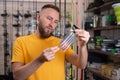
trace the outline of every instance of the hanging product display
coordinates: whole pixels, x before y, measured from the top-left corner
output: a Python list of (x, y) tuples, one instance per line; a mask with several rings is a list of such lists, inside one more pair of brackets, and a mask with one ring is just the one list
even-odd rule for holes
[(9, 46), (8, 41), (9, 35), (8, 37), (8, 32), (5, 30), (3, 35), (5, 39), (4, 40), (4, 50), (5, 56), (9, 55)]
[(30, 5), (30, 0), (29, 0), (28, 4), (28, 8), (27, 13), (24, 14), (25, 19), (26, 18), (28, 18), (32, 17), (32, 15), (30, 11), (31, 10)]
[(9, 36), (8, 29), (7, 25), (8, 27), (7, 23), (7, 19), (8, 15), (7, 10), (7, 1), (5, 0), (3, 0), (3, 7), (4, 7), (3, 11), (4, 13), (0, 15), (3, 17), (3, 25), (2, 25), (4, 30), (3, 34), (4, 38), (4, 46), (3, 44), (4, 48), (4, 74), (7, 75), (8, 75), (9, 71), (10, 72), (9, 68), (10, 69), (8, 65), (9, 65), (8, 56), (10, 55), (9, 50)]
[(15, 36), (18, 37), (21, 35), (20, 32), (20, 27), (22, 27), (21, 23), (19, 22), (21, 21), (23, 16), (20, 12), (19, 7), (19, 0), (17, 2), (18, 7), (17, 5), (17, 14), (13, 14), (13, 18), (14, 16), (16, 18), (15, 23), (16, 24), (12, 24), (14, 25), (12, 26), (16, 28), (16, 32)]
[(20, 36), (20, 30), (21, 24), (20, 24), (18, 19), (14, 25), (13, 23), (13, 27), (17, 28), (16, 29), (16, 33), (15, 36), (18, 37)]
[(29, 19), (26, 25), (28, 32), (27, 33), (28, 35), (32, 33), (31, 29), (32, 27), (32, 23)]
[[(6, 9), (4, 9), (2, 14), (1, 15), (2, 17), (6, 17), (9, 16)], [(5, 1), (3, 1), (3, 6), (6, 5)], [(5, 6), (5, 8), (6, 8), (6, 7)]]
[[(26, 26), (28, 29), (28, 34), (34, 33), (37, 27), (37, 13), (39, 13), (39, 11), (37, 11), (37, 0), (33, 0), (33, 10), (32, 15), (33, 13), (32, 18), (33, 19), (28, 20)], [(30, 4), (30, 3), (29, 2), (29, 4)], [(29, 6), (29, 8), (30, 8), (30, 7)]]
[[(22, 18), (23, 16), (20, 12), (18, 8), (17, 13), (18, 14), (14, 14), (12, 15), (16, 18)], [(18, 3), (19, 5), (19, 0)], [(18, 5), (18, 7), (19, 7), (19, 6)]]
[(26, 13), (24, 15), (25, 21), (26, 19), (25, 27), (27, 27), (26, 34), (28, 35), (32, 33), (32, 16), (31, 9), (30, 4), (31, 6), (31, 1), (29, 0), (28, 3), (28, 9)]
[(3, 17), (9, 16), (6, 10), (5, 9), (3, 14), (0, 15)]
[(32, 16), (29, 10), (28, 10), (26, 14), (23, 15), (25, 16), (23, 17), (28, 18)]

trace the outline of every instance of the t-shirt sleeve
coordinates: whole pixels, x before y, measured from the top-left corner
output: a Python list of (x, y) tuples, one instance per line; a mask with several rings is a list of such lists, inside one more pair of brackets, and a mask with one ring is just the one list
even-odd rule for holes
[(22, 43), (20, 39), (21, 38), (17, 38), (14, 43), (13, 47), (12, 58), (12, 62), (20, 62), (24, 63), (24, 57), (23, 52)]
[(66, 58), (73, 54), (74, 52), (73, 48), (72, 50), (71, 47), (69, 47), (65, 52), (65, 56)]

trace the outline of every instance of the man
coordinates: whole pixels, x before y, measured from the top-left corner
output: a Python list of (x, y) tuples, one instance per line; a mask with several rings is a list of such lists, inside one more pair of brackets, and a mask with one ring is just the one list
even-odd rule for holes
[(13, 49), (12, 62), (13, 75), (15, 80), (65, 80), (65, 66), (64, 64), (65, 60), (73, 64), (82, 69), (83, 69), (86, 67), (88, 54), (87, 52), (86, 43), (87, 43), (90, 36), (88, 32), (83, 30), (75, 30), (75, 33), (78, 40), (79, 52), (79, 54), (77, 54), (71, 49), (70, 48), (65, 51), (65, 52), (60, 49), (59, 46), (61, 39), (52, 36), (52, 34), (56, 27), (60, 17), (59, 14), (59, 8), (53, 5), (48, 4), (48, 5), (43, 6), (40, 13), (37, 15), (38, 25), (37, 29), (35, 33), (30, 35), (17, 38), (15, 41)]

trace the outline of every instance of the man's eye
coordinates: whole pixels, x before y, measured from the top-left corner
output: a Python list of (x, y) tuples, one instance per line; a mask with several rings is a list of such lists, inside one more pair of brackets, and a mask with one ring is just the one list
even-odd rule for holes
[(51, 17), (47, 17), (48, 20), (52, 20), (52, 18)]
[(58, 21), (55, 21), (56, 24), (58, 24)]

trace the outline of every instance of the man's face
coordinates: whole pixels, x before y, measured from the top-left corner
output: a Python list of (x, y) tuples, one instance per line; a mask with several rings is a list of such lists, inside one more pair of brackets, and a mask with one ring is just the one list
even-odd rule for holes
[(59, 20), (59, 13), (53, 9), (52, 8), (48, 8), (44, 10), (38, 15), (38, 20), (39, 24), (38, 22), (38, 28), (40, 36), (40, 37), (45, 38), (47, 38), (51, 36), (53, 32), (56, 27)]

